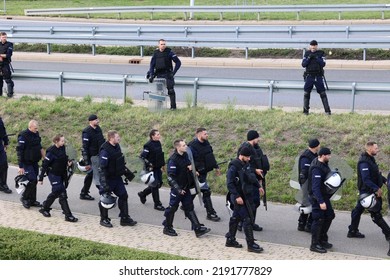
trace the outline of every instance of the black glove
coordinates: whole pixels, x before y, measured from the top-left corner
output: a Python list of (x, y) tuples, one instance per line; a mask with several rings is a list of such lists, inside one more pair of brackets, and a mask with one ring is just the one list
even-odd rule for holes
[(104, 185), (106, 186), (101, 186), (103, 187), (103, 191), (106, 193), (111, 193), (110, 188), (108, 185)]
[(150, 72), (148, 71), (146, 75), (146, 79), (149, 79), (150, 77)]
[(150, 83), (153, 83), (154, 77), (151, 77), (148, 79)]
[(311, 59), (315, 59), (318, 57), (314, 54), (310, 54), (309, 57)]
[(125, 173), (124, 175), (127, 180), (131, 182), (135, 177), (135, 174), (127, 168), (126, 167)]

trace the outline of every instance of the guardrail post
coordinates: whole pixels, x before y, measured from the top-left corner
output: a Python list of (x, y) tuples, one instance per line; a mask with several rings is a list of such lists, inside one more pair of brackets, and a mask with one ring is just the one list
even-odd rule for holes
[(290, 39), (291, 37), (292, 39), (293, 27), (292, 26), (289, 26), (288, 31)]
[(257, 15), (257, 21), (260, 21), (260, 12), (258, 12)]
[(144, 55), (144, 46), (140, 46), (140, 56), (143, 57)]
[(240, 37), (239, 36), (239, 27), (236, 27), (235, 34), (236, 32), (236, 38)]
[(223, 12), (220, 12), (220, 21), (224, 20), (223, 19)]
[(354, 113), (355, 102), (356, 88), (356, 82), (353, 82), (352, 85), (352, 92), (351, 90), (352, 96), (351, 96), (352, 98), (351, 113)]
[(50, 27), (50, 31), (49, 29), (50, 34), (54, 34), (54, 27)]
[(366, 48), (364, 48), (363, 51), (363, 61), (366, 61)]
[(15, 33), (14, 32), (14, 26), (11, 26), (10, 31), (11, 34)]
[(300, 20), (300, 12), (298, 10), (297, 15), (297, 20)]
[(269, 86), (269, 109), (272, 109), (273, 105), (273, 93), (274, 81), (272, 81), (274, 80), (270, 81)]
[(118, 12), (118, 17), (119, 21), (121, 18), (121, 14), (122, 13)]
[(127, 79), (128, 75), (124, 75), (123, 78), (123, 101), (124, 105), (126, 103), (127, 91)]
[(245, 59), (248, 59), (248, 47), (246, 47), (245, 50)]
[(386, 19), (385, 18), (384, 13), (384, 11), (381, 12), (382, 16), (382, 20)]
[(187, 21), (187, 12), (184, 12), (184, 20)]
[(184, 27), (184, 36), (187, 37), (188, 35), (188, 27)]
[(51, 45), (49, 42), (47, 45), (47, 54), (50, 54), (51, 52)]
[(138, 27), (137, 30), (137, 36), (139, 37), (141, 34), (141, 27)]
[(341, 12), (338, 12), (338, 19), (341, 20)]
[(195, 48), (193, 47), (191, 47), (191, 57), (194, 58), (195, 56)]
[(94, 44), (92, 44), (92, 55), (95, 56), (96, 54), (96, 45)]
[(59, 84), (60, 96), (63, 97), (63, 72), (60, 72), (59, 75)]
[(349, 33), (350, 29), (349, 31), (350, 27), (348, 25), (346, 28), (346, 38), (349, 38)]
[(96, 27), (92, 27), (91, 33), (92, 31), (92, 35), (93, 37), (96, 33)]
[(197, 95), (198, 83), (199, 79), (197, 76), (194, 80), (193, 91), (193, 100), (192, 107), (196, 107), (197, 105)]
[(153, 20), (153, 12), (151, 12), (151, 16), (150, 19)]

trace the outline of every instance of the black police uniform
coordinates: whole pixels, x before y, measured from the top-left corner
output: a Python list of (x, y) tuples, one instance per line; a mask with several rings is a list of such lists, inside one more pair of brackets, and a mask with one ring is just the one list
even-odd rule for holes
[(154, 209), (161, 211), (165, 210), (160, 200), (159, 189), (162, 185), (162, 173), (161, 169), (165, 164), (164, 153), (162, 149), (161, 141), (156, 141), (150, 140), (144, 145), (143, 150), (140, 155), (140, 158), (144, 160), (145, 165), (144, 169), (148, 171), (152, 170), (155, 180), (152, 184), (147, 186), (144, 190), (138, 193), (139, 198), (143, 204), (146, 202), (146, 196), (151, 194), (154, 202)]
[[(334, 210), (330, 201), (331, 195), (327, 193), (327, 189), (324, 183), (326, 179), (327, 174), (331, 171), (327, 163), (324, 163), (315, 158), (310, 165), (308, 176), (308, 184), (310, 201), (312, 205), (312, 217), (313, 221), (311, 229), (312, 239), (310, 250), (321, 253), (327, 253), (326, 249), (330, 249), (333, 245), (328, 242), (328, 237), (327, 233), (335, 216)], [(319, 205), (323, 203), (326, 203), (326, 210), (322, 210)]]
[(14, 83), (12, 79), (12, 74), (10, 65), (13, 52), (13, 43), (7, 41), (3, 44), (4, 43), (0, 42), (0, 54), (6, 54), (6, 58), (2, 58), (4, 59), (0, 62), (0, 96), (2, 96), (3, 80), (4, 79), (7, 85), (7, 95), (8, 97), (12, 97), (14, 93)]
[[(118, 198), (118, 205), (120, 212), (120, 225), (125, 226), (134, 226), (137, 222), (130, 217), (128, 211), (128, 194), (123, 181), (122, 176), (126, 174), (127, 169), (124, 156), (118, 143), (114, 147), (110, 142), (106, 141), (100, 148), (99, 159), (100, 168), (99, 166), (100, 184), (100, 194), (113, 192)], [(104, 208), (99, 201), (99, 206), (101, 219), (100, 224), (107, 227), (113, 227), (108, 216), (108, 209)]]
[[(150, 76), (149, 81), (152, 82), (154, 77), (161, 78), (165, 78), (169, 97), (170, 97), (170, 109), (176, 109), (176, 97), (174, 87), (175, 83), (174, 76), (181, 66), (181, 61), (173, 51), (169, 48), (164, 48), (166, 49), (162, 52), (158, 49), (155, 50), (152, 57), (148, 74)], [(172, 60), (175, 64), (175, 67), (173, 69)]]
[[(299, 158), (298, 163), (298, 176), (299, 176), (298, 180), (302, 190), (303, 196), (302, 206), (305, 207), (311, 206), (310, 205), (308, 194), (308, 174), (311, 163), (314, 159), (318, 157), (318, 154), (312, 152), (308, 149), (306, 149)], [(311, 213), (307, 214), (301, 213), (298, 220), (298, 230), (301, 231), (311, 232), (312, 218)]]
[(73, 216), (68, 203), (68, 198), (66, 189), (68, 184), (67, 179), (68, 157), (66, 154), (65, 146), (57, 147), (55, 144), (46, 150), (46, 154), (44, 159), (39, 177), (39, 181), (43, 181), (45, 175), (46, 173), (52, 186), (52, 190), (46, 199), (42, 204), (42, 207), (39, 211), (43, 216), (48, 217), (52, 216), (50, 215), (51, 206), (57, 198), (65, 216), (65, 221), (73, 222), (77, 222), (79, 220)]
[(177, 236), (176, 232), (173, 228), (173, 222), (175, 213), (179, 207), (179, 203), (181, 202), (186, 216), (191, 222), (193, 231), (194, 230), (197, 238), (210, 231), (210, 229), (205, 227), (200, 223), (194, 210), (193, 200), (191, 194), (195, 189), (195, 184), (193, 174), (188, 168), (191, 164), (187, 153), (179, 154), (176, 150), (169, 159), (167, 166), (168, 182), (171, 187), (169, 205), (165, 210), (164, 216), (167, 218), (163, 222), (164, 228), (163, 233), (170, 236)]
[(325, 112), (330, 115), (331, 111), (328, 101), (324, 84), (324, 78), (323, 76), (324, 72), (323, 68), (324, 68), (326, 64), (325, 59), (325, 55), (323, 51), (319, 50), (314, 52), (306, 51), (302, 62), (302, 67), (306, 68), (304, 75), (305, 84), (304, 85), (304, 99), (303, 112), (308, 115), (310, 107), (310, 95), (314, 85), (315, 86), (318, 94), (319, 94), (324, 107)]
[[(89, 125), (89, 126), (85, 128), (82, 132), (82, 156), (84, 161), (86, 165), (91, 165), (91, 157), (98, 156), (101, 145), (105, 142), (105, 140), (101, 129), (99, 125), (95, 128)], [(83, 188), (81, 190), (80, 195), (80, 199), (89, 200), (95, 199), (91, 196), (89, 194), (93, 179), (94, 176), (92, 171), (85, 176)], [(99, 189), (99, 185), (95, 186)]]
[(27, 129), (18, 134), (18, 144), (16, 148), (19, 168), (23, 168), (25, 170), (25, 174), (29, 182), (27, 185), (25, 190), (22, 195), (21, 200), (22, 203), (25, 208), (30, 208), (30, 206), (41, 207), (41, 204), (36, 200), (37, 192), (37, 178), (39, 171), (39, 167), (38, 162), (41, 160), (42, 156), (41, 152), (42, 148), (41, 143), (41, 138), (38, 131), (36, 133), (29, 131), (31, 130)]
[(203, 201), (207, 214), (207, 219), (213, 221), (219, 221), (220, 219), (215, 210), (212, 203), (211, 196), (211, 190), (208, 184), (207, 179), (207, 173), (215, 169), (219, 168), (214, 155), (212, 147), (208, 141), (201, 142), (195, 137), (188, 145), (192, 151), (196, 170), (197, 170), (199, 174), (198, 178), (199, 182), (205, 184), (201, 187), (201, 191), (203, 195)]
[[(365, 152), (360, 156), (357, 166), (358, 174), (358, 186), (359, 194), (369, 194), (376, 193), (380, 187), (388, 181), (383, 177), (381, 173), (374, 157)], [(382, 197), (376, 197), (376, 204), (374, 208), (368, 210), (371, 216), (373, 222), (381, 228), (386, 240), (390, 242), (390, 227), (384, 219), (381, 213), (382, 209)], [(349, 227), (348, 237), (355, 237), (360, 238), (365, 237), (358, 230), (359, 225), (361, 216), (365, 209), (360, 203), (359, 199), (356, 205), (351, 214), (351, 224)], [(390, 255), (390, 247), (387, 255)]]
[(7, 147), (9, 143), (9, 139), (7, 135), (6, 129), (3, 122), (2, 118), (0, 116), (0, 191), (2, 191), (5, 193), (12, 193), (12, 190), (10, 190), (7, 184), (8, 167), (8, 163), (7, 154), (5, 148), (6, 147)]
[[(251, 252), (259, 253), (264, 250), (257, 244), (255, 242), (253, 231), (253, 221), (251, 221), (251, 216), (253, 216), (252, 208), (253, 202), (253, 186), (261, 187), (260, 186), (254, 173), (252, 172), (250, 164), (244, 162), (237, 158), (229, 163), (227, 174), (227, 188), (231, 195), (230, 199), (234, 204), (233, 213), (229, 223), (229, 231), (227, 235), (226, 246), (229, 247), (241, 248), (243, 246), (237, 242), (235, 238), (239, 223), (242, 221), (244, 233), (245, 233), (248, 249)], [(244, 205), (239, 205), (236, 200), (240, 196), (244, 201)]]

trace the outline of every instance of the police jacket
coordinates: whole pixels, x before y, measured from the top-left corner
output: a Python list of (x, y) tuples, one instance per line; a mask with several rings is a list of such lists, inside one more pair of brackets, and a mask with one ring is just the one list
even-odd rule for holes
[(331, 171), (327, 163), (320, 162), (318, 158), (315, 158), (312, 162), (309, 169), (308, 178), (308, 185), (309, 195), (313, 198), (320, 204), (325, 202), (325, 200), (330, 200), (330, 195), (326, 191), (326, 187), (324, 183), (326, 179), (327, 174)]
[(196, 169), (200, 174), (204, 174), (213, 170), (219, 168), (216, 161), (215, 156), (214, 156), (212, 147), (208, 141), (201, 142), (196, 138), (195, 137), (188, 145), (193, 153), (194, 161)]
[(8, 146), (9, 142), (9, 139), (7, 135), (6, 129), (3, 122), (2, 118), (0, 116), (0, 152), (3, 151), (4, 151), (4, 146)]
[(358, 188), (361, 193), (373, 193), (377, 191), (382, 186), (383, 182), (383, 177), (376, 162), (374, 157), (365, 152), (360, 156), (357, 166), (358, 174)]
[(82, 156), (86, 163), (90, 164), (90, 157), (98, 155), (101, 146), (105, 141), (101, 128), (98, 125), (95, 129), (91, 126), (87, 126), (82, 132)]
[(302, 185), (303, 185), (308, 178), (308, 174), (311, 162), (318, 156), (317, 153), (313, 153), (308, 149), (307, 149), (300, 155), (298, 163), (298, 176), (299, 184)]
[(165, 165), (164, 153), (162, 149), (162, 146), (160, 141), (154, 141), (150, 140), (144, 145), (143, 150), (141, 153), (140, 157), (145, 160), (145, 164), (147, 168), (150, 163), (152, 165), (153, 169), (159, 169)]
[(247, 147), (250, 149), (251, 153), (250, 161), (249, 161), (252, 171), (254, 172), (258, 179), (264, 179), (260, 176), (259, 176), (255, 173), (255, 169), (259, 169), (263, 170), (263, 176), (265, 176), (270, 167), (268, 159), (266, 155), (264, 155), (259, 145), (252, 146), (249, 142), (245, 142), (240, 145), (240, 146), (237, 153), (237, 157), (238, 157), (240, 152), (243, 147)]
[(31, 165), (31, 164), (39, 162), (42, 156), (41, 151), (42, 148), (41, 143), (41, 138), (38, 131), (36, 133), (29, 131), (31, 130), (27, 129), (23, 131), (18, 135), (18, 144), (16, 148), (19, 167), (22, 168), (24, 164)]
[(323, 68), (325, 67), (326, 63), (324, 55), (325, 55), (323, 51), (319, 50), (318, 50), (314, 52), (308, 51), (306, 51), (304, 57), (302, 61), (302, 67), (306, 68), (305, 74), (319, 76), (317, 75), (322, 76), (323, 74)]
[[(149, 72), (152, 77), (156, 74), (172, 73), (174, 76), (181, 66), (181, 62), (179, 58), (177, 56), (170, 48), (166, 48), (162, 53), (158, 48), (154, 52), (151, 60)], [(173, 68), (172, 61), (176, 62), (175, 63), (175, 68)]]
[(191, 163), (186, 152), (181, 155), (175, 150), (175, 151), (169, 159), (168, 161), (167, 168), (168, 182), (170, 186), (180, 190), (187, 190), (195, 187), (195, 183), (192, 171), (189, 170), (188, 167)]
[(44, 160), (42, 164), (41, 172), (39, 176), (39, 181), (43, 180), (44, 175), (50, 173), (57, 176), (65, 177), (67, 173), (68, 156), (66, 154), (65, 146), (59, 147), (55, 146), (57, 145), (52, 145), (46, 150), (46, 154)]
[(237, 158), (229, 163), (227, 174), (227, 187), (229, 191), (234, 197), (235, 200), (237, 197), (241, 197), (244, 199), (247, 197), (252, 195), (253, 191), (253, 186), (255, 183), (259, 189), (260, 186), (255, 175), (252, 171), (249, 163), (246, 163)]
[(1, 66), (9, 65), (10, 61), (11, 63), (11, 59), (13, 52), (13, 43), (7, 41), (3, 44), (4, 43), (0, 42), (0, 54), (6, 54), (6, 58), (3, 58), (3, 59), (0, 63)]
[(114, 147), (110, 142), (106, 141), (101, 147), (99, 157), (100, 168), (103, 172), (106, 178), (113, 178), (121, 176), (125, 174), (126, 169), (126, 165), (124, 156), (118, 143)]

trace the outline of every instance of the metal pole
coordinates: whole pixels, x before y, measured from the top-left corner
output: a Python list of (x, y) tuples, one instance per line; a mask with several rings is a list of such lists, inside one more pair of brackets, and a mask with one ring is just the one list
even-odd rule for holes
[[(193, 7), (195, 4), (195, 0), (190, 0), (190, 7)], [(193, 19), (193, 12), (190, 12), (190, 16), (189, 19)]]
[(356, 82), (353, 82), (352, 85), (352, 102), (351, 109), (351, 113), (354, 113), (355, 102), (356, 88)]
[(63, 72), (60, 72), (59, 77), (59, 82), (60, 92), (60, 96), (63, 97)]
[(124, 105), (126, 103), (127, 91), (127, 79), (128, 75), (124, 75), (123, 78), (123, 101)]
[(269, 109), (272, 109), (273, 103), (273, 91), (274, 81), (272, 81), (274, 80), (270, 81), (269, 86)]
[(193, 102), (192, 107), (196, 107), (197, 105), (197, 94), (198, 84), (199, 78), (197, 78), (199, 77), (195, 78), (194, 83), (193, 90), (194, 88), (193, 95)]

